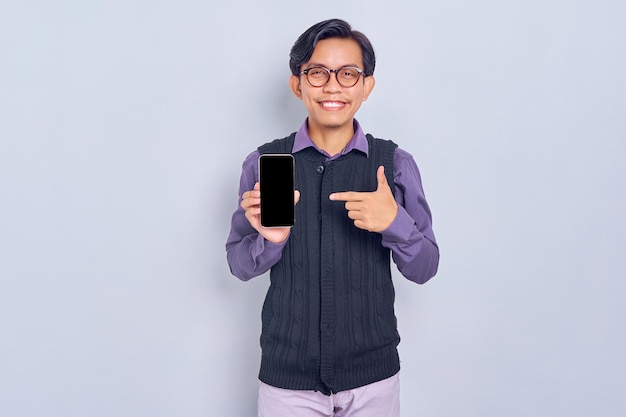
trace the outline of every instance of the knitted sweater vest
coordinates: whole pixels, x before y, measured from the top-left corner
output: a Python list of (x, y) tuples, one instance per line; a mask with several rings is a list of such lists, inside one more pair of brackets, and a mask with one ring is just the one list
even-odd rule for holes
[[(397, 373), (400, 367), (397, 349), (399, 338), (393, 306), (395, 295), (390, 268), (390, 251), (382, 246), (380, 234), (358, 229), (348, 217), (343, 202), (332, 202), (328, 197), (332, 192), (351, 191), (375, 192), (377, 185), (377, 167), (384, 164), (388, 182), (393, 189), (393, 157), (397, 144), (367, 135), (369, 156), (355, 150), (328, 163), (324, 156), (311, 147), (295, 153), (295, 183), (302, 195), (296, 207), (296, 222), (278, 263), (271, 268), (270, 285), (263, 305), (261, 342), (262, 352), (260, 380), (270, 385), (286, 389), (319, 391), (327, 395), (385, 379)], [(259, 147), (259, 153), (291, 153), (295, 135), (274, 141)]]

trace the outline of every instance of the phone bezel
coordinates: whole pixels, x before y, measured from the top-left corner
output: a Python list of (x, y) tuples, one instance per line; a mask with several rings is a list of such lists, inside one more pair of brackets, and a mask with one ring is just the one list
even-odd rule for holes
[[(258, 167), (261, 196), (260, 211), (260, 222), (262, 227), (269, 228), (274, 228), (293, 227), (295, 224), (295, 203), (294, 199), (295, 181), (295, 159), (292, 154), (286, 153), (270, 153), (266, 154), (261, 154), (258, 159)], [(267, 161), (277, 158), (284, 159), (286, 158), (290, 160), (291, 174), (291, 191), (290, 200), (292, 207), (289, 212), (290, 216), (288, 222), (277, 222), (269, 223), (267, 217), (264, 218), (263, 211), (263, 183), (262, 162), (263, 160)]]

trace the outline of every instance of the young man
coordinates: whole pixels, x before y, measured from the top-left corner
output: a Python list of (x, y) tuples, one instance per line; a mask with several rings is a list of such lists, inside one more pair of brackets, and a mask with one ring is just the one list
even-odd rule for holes
[[(391, 142), (365, 135), (354, 116), (374, 88), (375, 55), (369, 40), (343, 20), (333, 19), (318, 23), (302, 34), (293, 46), (290, 56), (291, 75), (289, 82), (294, 95), (304, 103), (309, 115), (298, 131), (283, 139), (267, 143), (250, 154), (244, 162), (239, 191), (240, 205), (233, 215), (230, 234), (226, 243), (227, 259), (233, 274), (241, 280), (248, 280), (270, 270), (270, 286), (263, 306), (261, 343), (262, 351), (258, 408), (261, 417), (355, 416), (360, 417), (399, 417), (399, 361), (397, 347), (399, 341), (394, 310), (394, 295), (389, 254), (404, 277), (417, 283), (424, 283), (437, 273), (439, 252), (431, 225), (431, 214), (425, 198), (418, 169), (411, 155)], [(265, 228), (260, 225), (260, 191), (257, 162), (263, 153), (290, 153), (295, 157), (296, 205), (296, 224), (291, 228)]]

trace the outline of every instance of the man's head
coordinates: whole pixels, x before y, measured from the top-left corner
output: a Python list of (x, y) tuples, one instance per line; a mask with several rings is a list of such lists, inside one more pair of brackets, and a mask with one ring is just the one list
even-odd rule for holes
[(290, 78), (290, 86), (295, 96), (302, 100), (308, 112), (308, 125), (310, 137), (330, 130), (351, 135), (354, 116), (360, 107), (362, 102), (367, 99), (375, 84), (374, 76), (375, 56), (370, 42), (362, 33), (352, 30), (349, 24), (339, 19), (334, 19), (321, 22), (311, 27), (299, 37), (292, 49), (290, 63), (292, 74)]
[(331, 38), (351, 39), (355, 41), (361, 49), (364, 75), (369, 76), (374, 74), (376, 60), (373, 48), (369, 40), (363, 33), (353, 30), (348, 23), (340, 19), (330, 19), (316, 24), (311, 27), (300, 36), (294, 44), (291, 50), (289, 64), (292, 75), (299, 76), (302, 65), (309, 61), (319, 41)]

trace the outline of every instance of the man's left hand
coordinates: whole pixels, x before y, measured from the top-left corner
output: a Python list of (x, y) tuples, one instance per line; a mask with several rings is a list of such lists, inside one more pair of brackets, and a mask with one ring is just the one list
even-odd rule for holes
[(349, 191), (330, 194), (329, 199), (335, 201), (345, 201), (345, 207), (348, 212), (348, 217), (353, 220), (356, 227), (372, 232), (380, 232), (389, 227), (397, 215), (398, 207), (387, 181), (383, 166), (379, 166), (377, 172), (377, 177), (378, 185), (376, 191), (372, 192), (359, 192)]

